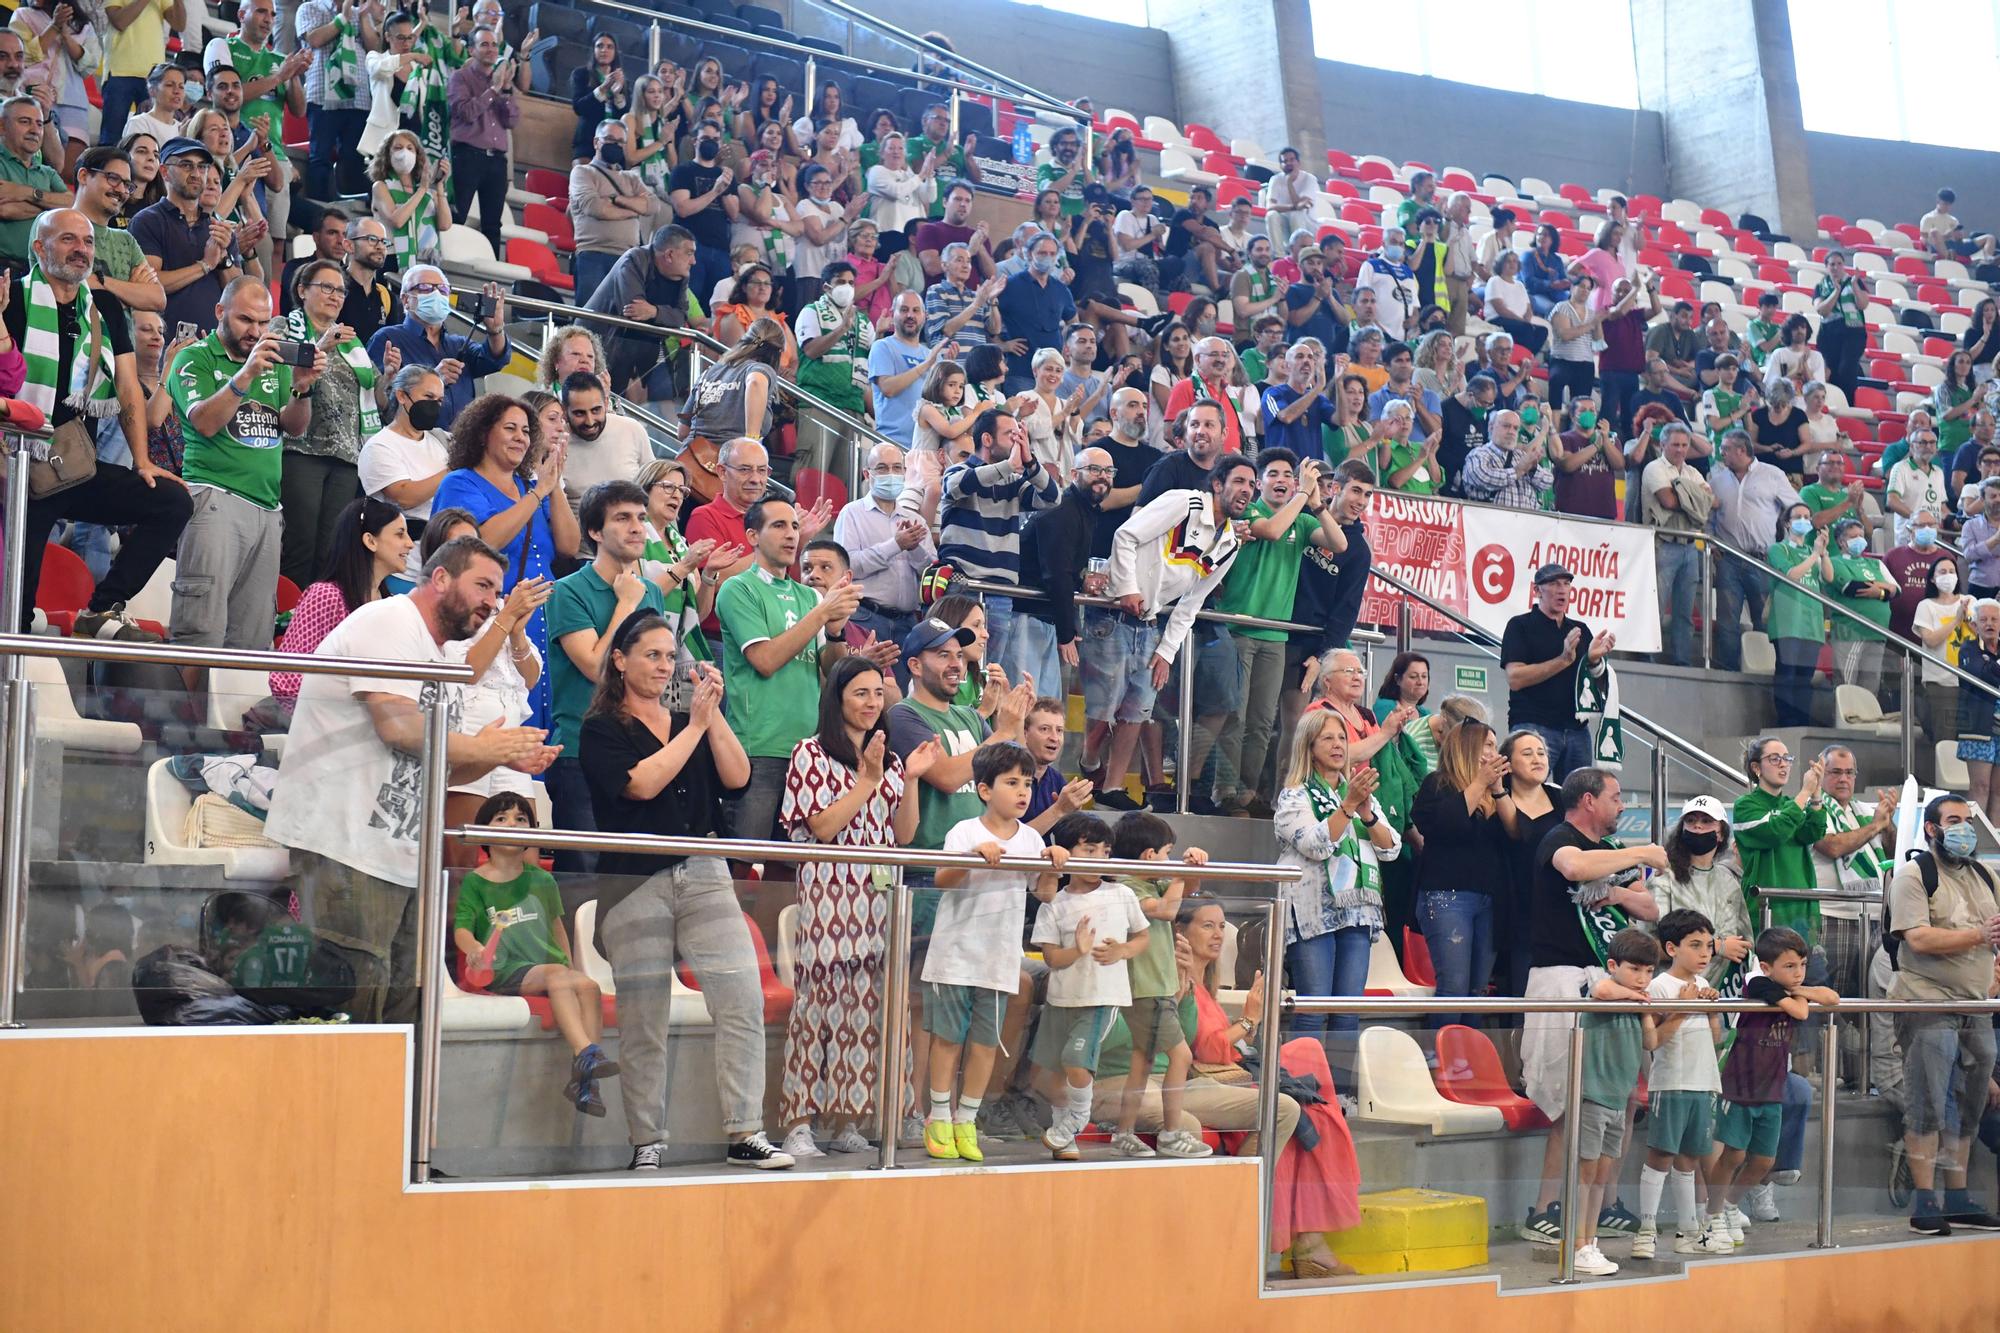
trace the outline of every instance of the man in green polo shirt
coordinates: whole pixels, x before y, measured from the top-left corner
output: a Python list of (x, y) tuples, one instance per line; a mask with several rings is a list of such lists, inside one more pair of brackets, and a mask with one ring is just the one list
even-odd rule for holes
[[(547, 631), (552, 647), (549, 664), (554, 731), (549, 743), (562, 747), (545, 778), (556, 827), (594, 831), (594, 809), (580, 762), (580, 727), (616, 631), (634, 613), (643, 610), (666, 616), (663, 590), (643, 575), (641, 565), (646, 549), (646, 495), (633, 481), (611, 480), (592, 487), (584, 495), (579, 514), (581, 528), (597, 548), (594, 561), (555, 583), (547, 606)], [(595, 868), (595, 853), (557, 851), (558, 871), (590, 874)]]
[(73, 199), (60, 174), (40, 158), (46, 120), (42, 105), (32, 96), (18, 95), (0, 103), (0, 257), (18, 272), (24, 272), (31, 259), (31, 231), (33, 219), (47, 209), (72, 207)]
[[(1259, 451), (1260, 496), (1244, 511), (1251, 535), (1230, 570), (1215, 608), (1222, 612), (1274, 620), (1289, 619), (1307, 544), (1338, 554), (1346, 549), (1346, 539), (1320, 485), (1319, 464), (1307, 464), (1304, 485), (1300, 483), (1297, 454), (1280, 446)], [(1250, 812), (1269, 818), (1270, 801), (1254, 789), (1265, 767), (1278, 716), (1286, 655), (1287, 631), (1231, 626), (1245, 688), (1245, 699), (1222, 701), (1214, 800), (1227, 813)]]
[(283, 438), (303, 436), (311, 422), (310, 388), (326, 366), (326, 351), (311, 343), (311, 365), (296, 368), (281, 361), (281, 350), (298, 347), (268, 334), (273, 311), (269, 289), (258, 279), (244, 275), (226, 286), (215, 308), (218, 327), (208, 337), (180, 352), (169, 369), (166, 383), (181, 420), (185, 448), (183, 477), (193, 495), (193, 515), (181, 537), (170, 621), (172, 641), (197, 645), (269, 649), (273, 635), (282, 521), (280, 507)]
[(726, 716), (751, 761), (751, 781), (731, 800), (729, 815), (732, 837), (771, 839), (793, 747), (817, 727), (821, 689), (821, 668), (847, 653), (842, 634), (849, 618), (861, 603), (862, 585), (850, 580), (822, 598), (813, 589), (789, 577), (801, 544), (798, 509), (786, 501), (773, 499), (752, 504), (745, 516), (745, 532), (754, 547), (751, 567), (724, 583), (716, 598), (716, 615), (722, 631)]
[(1852, 516), (1866, 523), (1868, 518), (1863, 509), (1863, 484), (1858, 478), (1849, 483), (1845, 476), (1845, 456), (1833, 450), (1821, 452), (1817, 465), (1817, 480), (1801, 489), (1800, 499), (1812, 512), (1815, 529), (1827, 530), (1842, 519)]
[[(983, 178), (973, 154), (979, 137), (971, 132), (963, 136), (963, 146), (954, 146), (951, 141), (949, 108), (942, 104), (933, 104), (925, 109), (921, 122), (922, 133), (907, 140), (907, 161), (920, 165), (926, 154), (938, 154), (937, 179), (947, 185), (961, 179), (977, 186)], [(943, 218), (949, 190), (941, 187), (930, 208), (929, 216), (933, 219)]]

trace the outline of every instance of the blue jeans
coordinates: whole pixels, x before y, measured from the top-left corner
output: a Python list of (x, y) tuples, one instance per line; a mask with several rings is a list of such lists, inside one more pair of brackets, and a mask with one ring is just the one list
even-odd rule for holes
[[(1432, 890), (1421, 894), (1416, 914), (1435, 969), (1437, 997), (1479, 995), (1487, 990), (1496, 956), (1493, 928), (1493, 899), (1488, 895), (1472, 891)], [(1433, 1030), (1459, 1021), (1459, 1015), (1433, 1014), (1426, 1022)]]
[(1803, 1164), (1806, 1129), (1814, 1101), (1814, 1094), (1811, 1084), (1797, 1073), (1787, 1073), (1782, 1105), (1781, 1134), (1772, 1169), (1780, 1171), (1800, 1170)]
[[(916, 624), (917, 612), (893, 612), (885, 610), (873, 610), (863, 607), (856, 610), (849, 622), (864, 633), (874, 633), (878, 641), (901, 644)], [(895, 671), (899, 687), (908, 692), (908, 666), (899, 651)]]
[(772, 840), (776, 837), (777, 818), (783, 794), (790, 759), (765, 756), (750, 756), (751, 774), (749, 784), (724, 800), (725, 817), (729, 825), (729, 836), (736, 839)]
[[(1297, 994), (1317, 996), (1361, 996), (1364, 992), (1374, 932), (1366, 927), (1348, 927), (1287, 944), (1285, 962), (1288, 983)], [(1291, 1026), (1293, 1035), (1315, 1034), (1327, 1030), (1349, 1033), (1359, 1031), (1358, 1015), (1299, 1014), (1293, 1018)]]
[(998, 663), (1005, 667), (1014, 625), (1014, 610), (1012, 597), (986, 595), (980, 599), (985, 610), (988, 638), (983, 659), (984, 663)]
[[(322, 201), (332, 201), (340, 194), (357, 194), (365, 192), (364, 161), (357, 146), (369, 116), (366, 108), (326, 108), (307, 105), (311, 139), (306, 175), (307, 197)], [(491, 221), (488, 237), (499, 237), (498, 217)], [(338, 160), (338, 188), (335, 183), (336, 156)], [(496, 241), (496, 258), (504, 258)]]
[[(727, 249), (697, 244), (695, 264), (690, 275), (690, 288), (706, 310), (716, 284), (733, 273)], [(581, 299), (581, 286), (579, 282), (579, 299)]]
[(1158, 644), (1159, 630), (1155, 624), (1135, 621), (1119, 612), (1090, 607), (1084, 611), (1081, 635), (1082, 674), (1086, 716), (1092, 722), (1138, 723), (1151, 719), (1156, 693), (1151, 683), (1150, 662)]
[(1659, 603), (1664, 616), (1665, 651), (1662, 659), (1669, 664), (1686, 667), (1693, 665), (1693, 613), (1700, 580), (1700, 553), (1692, 541), (1662, 539), (1655, 542)]
[(1010, 680), (1017, 683), (1026, 676), (1032, 677), (1036, 694), (1061, 700), (1067, 698), (1054, 625), (1034, 615), (1022, 614), (1013, 619), (1006, 658), (1001, 662)]
[(118, 76), (105, 79), (101, 84), (102, 112), (99, 144), (116, 145), (122, 136), (125, 123), (134, 107), (148, 98), (147, 82), (143, 76)]
[(1714, 578), (1715, 616), (1713, 667), (1734, 672), (1741, 669), (1742, 610), (1747, 606), (1752, 626), (1761, 628), (1764, 621), (1764, 609), (1769, 590), (1769, 574), (1764, 568), (1718, 552)]
[(575, 299), (579, 305), (587, 302), (617, 261), (620, 255), (597, 252), (577, 251), (572, 258), (572, 273), (575, 283)]
[[(551, 803), (551, 815), (555, 827), (567, 830), (597, 832), (594, 807), (579, 758), (565, 755), (556, 759), (544, 775), (545, 788)], [(554, 867), (557, 873), (594, 874), (599, 853), (574, 850), (557, 850), (553, 853)]]
[(1533, 723), (1515, 723), (1518, 729), (1530, 731), (1543, 740), (1549, 756), (1549, 782), (1559, 784), (1574, 770), (1592, 765), (1591, 740), (1588, 728), (1580, 726), (1560, 730)]

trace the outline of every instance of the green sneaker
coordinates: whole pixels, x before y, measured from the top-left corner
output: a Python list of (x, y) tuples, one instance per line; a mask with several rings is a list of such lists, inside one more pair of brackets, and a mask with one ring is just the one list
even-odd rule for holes
[(948, 1121), (930, 1120), (925, 1123), (925, 1148), (931, 1158), (941, 1160), (957, 1160), (960, 1155), (956, 1145), (953, 1125)]
[(983, 1162), (983, 1154), (978, 1143), (977, 1125), (973, 1123), (955, 1123), (951, 1126), (956, 1156), (963, 1160), (974, 1162)]

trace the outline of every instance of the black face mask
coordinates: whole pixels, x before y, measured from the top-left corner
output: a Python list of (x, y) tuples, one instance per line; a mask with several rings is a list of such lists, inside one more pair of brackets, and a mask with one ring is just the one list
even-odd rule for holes
[(697, 143), (696, 150), (698, 159), (703, 162), (712, 162), (716, 160), (719, 150), (718, 141), (710, 139), (704, 139)]
[(413, 429), (424, 431), (436, 428), (441, 414), (441, 400), (416, 400), (409, 404), (406, 413), (408, 423)]
[(1715, 830), (1699, 833), (1683, 829), (1679, 835), (1680, 843), (1691, 855), (1700, 856), (1713, 851), (1719, 846), (1720, 834)]

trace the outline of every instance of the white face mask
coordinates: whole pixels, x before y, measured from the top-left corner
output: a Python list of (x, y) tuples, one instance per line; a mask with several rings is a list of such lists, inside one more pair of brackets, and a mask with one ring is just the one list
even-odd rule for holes
[(407, 148), (400, 148), (392, 151), (391, 156), (391, 165), (398, 173), (407, 175), (415, 169), (417, 158), (415, 151)]
[(1955, 571), (1945, 570), (1940, 570), (1935, 572), (1934, 581), (1939, 591), (1947, 594), (1953, 592), (1957, 587), (1957, 577)]
[(843, 283), (833, 286), (828, 292), (835, 306), (845, 309), (852, 305), (854, 298), (854, 289), (851, 284)]

